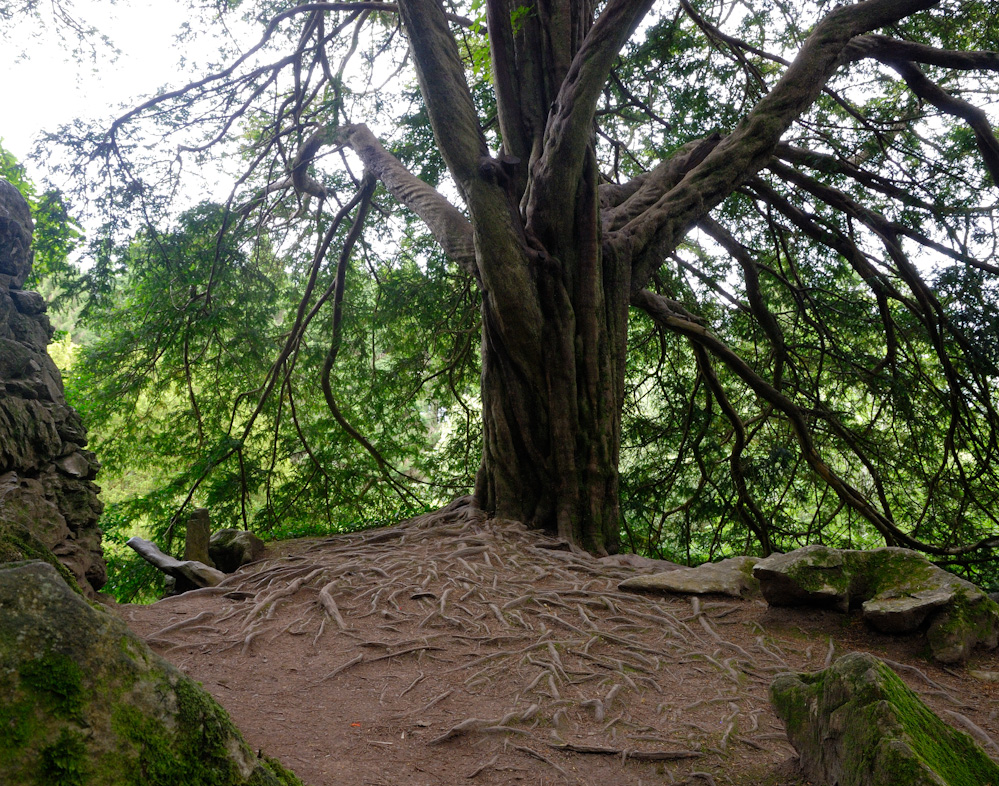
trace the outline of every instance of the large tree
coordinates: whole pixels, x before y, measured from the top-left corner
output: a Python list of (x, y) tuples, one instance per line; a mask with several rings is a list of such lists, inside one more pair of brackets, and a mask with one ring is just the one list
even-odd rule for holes
[[(994, 130), (999, 41), (993, 3), (926, 0), (866, 0), (856, 3), (721, 3), (525, 0), (401, 1), (260, 4), (267, 28), (259, 44), (200, 81), (158, 96), (116, 121), (98, 151), (123, 176), (121, 195), (132, 203), (185, 155), (203, 155), (239, 132), (242, 171), (220, 233), (252, 225), (260, 238), (275, 221), (312, 222), (316, 271), (341, 252), (325, 296), (309, 277), (292, 328), (260, 398), (283, 388), (277, 371), (296, 350), (295, 338), (320, 307), (330, 308), (333, 342), (320, 371), (323, 393), (338, 422), (387, 470), (377, 445), (342, 417), (329, 380), (339, 347), (346, 260), (369, 220), (375, 182), (425, 226), (456, 270), (480, 295), (482, 455), (474, 486), (475, 500), (486, 511), (549, 531), (596, 553), (617, 551), (622, 526), (620, 477), (623, 433), (632, 449), (630, 499), (646, 488), (647, 534), (713, 496), (763, 552), (814, 536), (837, 517), (874, 529), (884, 541), (968, 561), (994, 543), (999, 484), (995, 408), (995, 185), (999, 180), (999, 145)], [(135, 168), (136, 130), (143, 118), (206, 134), (143, 174)], [(365, 178), (352, 177), (348, 149), (364, 164)], [(211, 299), (212, 275), (203, 292), (190, 291), (192, 304)], [(404, 90), (413, 68), (419, 93)], [(344, 218), (358, 208), (350, 233)]]

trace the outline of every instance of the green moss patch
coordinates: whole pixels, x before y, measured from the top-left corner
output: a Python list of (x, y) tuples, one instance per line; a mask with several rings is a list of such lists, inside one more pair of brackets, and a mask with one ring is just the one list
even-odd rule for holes
[(297, 777), (270, 760), (255, 756), (225, 712), (207, 692), (145, 646), (118, 618), (93, 607), (72, 591), (51, 566), (36, 562), (0, 567), (0, 781), (31, 786), (302, 786)]
[(942, 781), (949, 786), (999, 786), (999, 768), (969, 736), (947, 725), (920, 700), (889, 667), (870, 654), (851, 653), (818, 674), (782, 675), (771, 686), (771, 699), (780, 718), (784, 721), (789, 739), (799, 753), (803, 769), (815, 780), (849, 786), (928, 786)]

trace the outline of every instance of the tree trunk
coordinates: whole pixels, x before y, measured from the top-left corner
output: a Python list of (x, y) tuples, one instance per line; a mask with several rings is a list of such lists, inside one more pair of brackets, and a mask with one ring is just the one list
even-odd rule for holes
[[(629, 266), (601, 249), (594, 176), (596, 171), (592, 156), (578, 190), (574, 213), (568, 223), (572, 231), (528, 240), (531, 277), (514, 309), (496, 302), (492, 292), (484, 290), (482, 308), (482, 392), (484, 453), (476, 484), (476, 500), (482, 508), (500, 517), (520, 520), (598, 554), (616, 553), (619, 543), (618, 470), (629, 291)], [(489, 269), (499, 263), (480, 251), (480, 268)]]
[(618, 51), (653, 0), (614, 0), (594, 24), (594, 0), (569, 4), (556, 0), (535, 0), (524, 15), (519, 0), (488, 0), (486, 6), (502, 149), (497, 160), (491, 156), (464, 78), (464, 71), (439, 0), (405, 0), (399, 5), (431, 123), (442, 153), (468, 211), (475, 249), (474, 273), (482, 291), (482, 388), (484, 453), (476, 485), (476, 501), (484, 510), (543, 529), (599, 555), (617, 551), (619, 536), (618, 465), (631, 265), (602, 247), (593, 124), (596, 103)]

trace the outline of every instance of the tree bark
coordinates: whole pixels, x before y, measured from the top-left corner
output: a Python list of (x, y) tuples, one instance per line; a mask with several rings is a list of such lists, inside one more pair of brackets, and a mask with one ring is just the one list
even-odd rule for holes
[[(598, 554), (615, 553), (619, 544), (618, 467), (625, 364), (630, 265), (600, 249), (594, 166), (592, 159), (573, 211), (571, 241), (560, 245), (558, 257), (536, 242), (529, 252), (531, 279), (520, 298), (531, 305), (518, 312), (522, 320), (499, 318), (492, 293), (483, 292), (482, 387), (484, 453), (474, 493), (480, 506), (498, 516), (524, 521)], [(522, 341), (510, 341), (510, 335), (539, 335), (539, 344), (528, 343), (529, 352), (521, 351)], [(529, 323), (532, 314), (541, 319), (537, 325)], [(483, 262), (495, 264), (482, 252)]]

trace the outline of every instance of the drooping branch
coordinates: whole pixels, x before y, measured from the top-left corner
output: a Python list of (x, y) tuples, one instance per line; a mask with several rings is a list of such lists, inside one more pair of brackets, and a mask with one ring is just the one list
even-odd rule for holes
[(910, 61), (888, 61), (889, 65), (901, 75), (910, 89), (921, 99), (928, 102), (942, 111), (966, 121), (974, 133), (980, 153), (995, 185), (999, 186), (999, 141), (996, 137), (988, 117), (985, 112), (969, 103), (952, 95), (926, 77), (918, 67)]
[(806, 414), (800, 407), (765, 380), (742, 358), (723, 341), (703, 326), (671, 307), (668, 299), (644, 289), (633, 293), (631, 303), (649, 315), (658, 326), (683, 336), (719, 360), (761, 398), (773, 406), (788, 419), (805, 460), (812, 469), (838, 496), (843, 503), (855, 511), (875, 527), (890, 545), (899, 544), (931, 554), (945, 556), (957, 556), (999, 545), (999, 536), (982, 539), (975, 543), (949, 547), (934, 546), (918, 540), (899, 528), (896, 523), (872, 505), (862, 492), (850, 485), (822, 459), (815, 445)]
[(746, 480), (742, 456), (748, 443), (745, 424), (728, 397), (716, 374), (710, 357), (704, 347), (692, 340), (691, 343), (698, 366), (706, 382), (708, 388), (719, 404), (725, 417), (729, 420), (733, 430), (734, 442), (729, 458), (731, 477), (736, 490), (736, 509), (740, 517), (759, 542), (764, 556), (769, 556), (774, 549), (767, 520), (759, 506), (751, 496)]
[(390, 465), (373, 444), (347, 420), (339, 406), (332, 389), (331, 377), (341, 343), (340, 325), (342, 320), (347, 265), (355, 245), (361, 234), (374, 191), (375, 181), (374, 177), (366, 173), (361, 186), (361, 201), (338, 258), (333, 292), (332, 339), (320, 375), (321, 386), (327, 406), (333, 417), (349, 436), (372, 456), (385, 478), (404, 502), (408, 497), (419, 502), (412, 492), (392, 477), (392, 473), (403, 474)]

